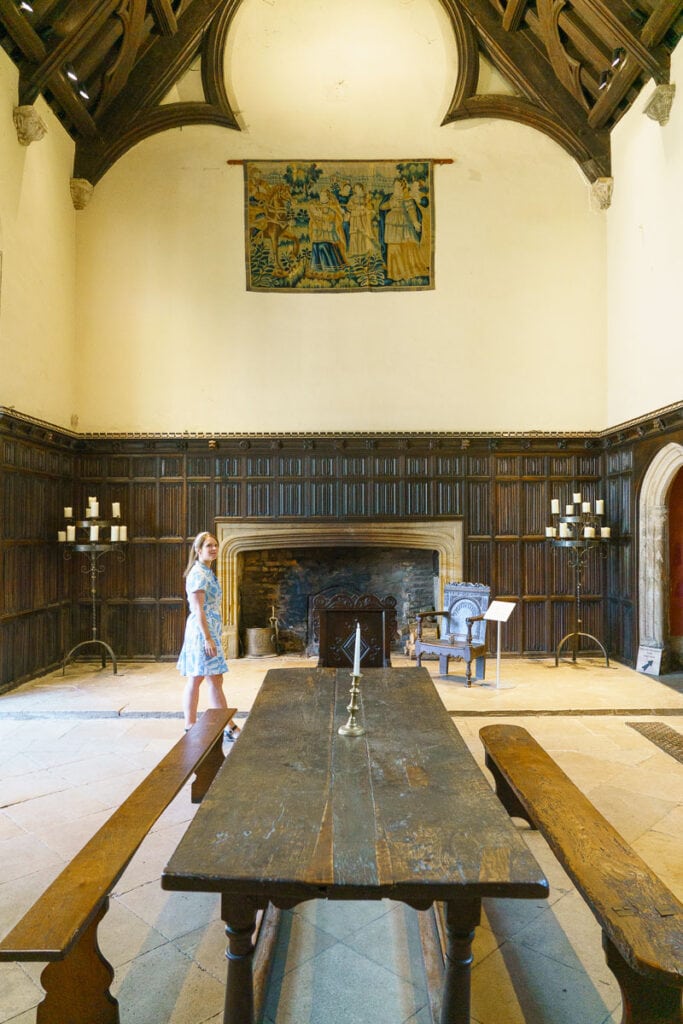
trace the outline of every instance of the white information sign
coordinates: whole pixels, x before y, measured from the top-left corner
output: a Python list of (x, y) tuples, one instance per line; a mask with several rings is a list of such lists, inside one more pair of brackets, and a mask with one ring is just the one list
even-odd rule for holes
[(484, 619), (492, 621), (503, 622), (507, 622), (512, 612), (516, 606), (516, 602), (508, 601), (493, 600), (487, 609), (484, 615)]
[(507, 622), (512, 612), (516, 606), (516, 602), (495, 600), (490, 603), (484, 615), (485, 620), (497, 622), (496, 670), (496, 688), (512, 688), (514, 684), (501, 684), (500, 679), (500, 662), (501, 640), (501, 623)]

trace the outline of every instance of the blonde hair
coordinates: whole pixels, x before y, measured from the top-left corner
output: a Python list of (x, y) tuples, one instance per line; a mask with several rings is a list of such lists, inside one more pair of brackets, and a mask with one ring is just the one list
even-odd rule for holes
[(216, 539), (210, 531), (201, 531), (194, 539), (191, 547), (187, 565), (183, 574), (184, 577), (187, 577), (189, 573), (198, 560), (201, 549), (209, 537)]

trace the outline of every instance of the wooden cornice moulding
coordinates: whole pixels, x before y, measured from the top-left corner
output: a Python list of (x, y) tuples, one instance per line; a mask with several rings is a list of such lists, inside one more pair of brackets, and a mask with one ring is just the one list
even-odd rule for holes
[(409, 431), (319, 431), (228, 432), (214, 431), (152, 432), (75, 432), (20, 412), (10, 407), (0, 406), (0, 432), (29, 435), (86, 451), (106, 450), (162, 452), (170, 450), (196, 452), (273, 452), (289, 450), (366, 452), (401, 451), (442, 451), (449, 454), (466, 452), (548, 452), (554, 447), (570, 452), (598, 451), (620, 443), (683, 429), (683, 400), (601, 431)]

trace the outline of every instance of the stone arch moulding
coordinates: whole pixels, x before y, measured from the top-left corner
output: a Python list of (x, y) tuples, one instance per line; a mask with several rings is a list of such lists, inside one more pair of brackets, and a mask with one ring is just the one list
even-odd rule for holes
[(683, 465), (683, 446), (673, 442), (664, 446), (653, 458), (644, 476), (639, 503), (639, 529), (638, 538), (639, 564), (638, 577), (639, 665), (646, 648), (662, 649), (664, 665), (668, 633), (668, 588), (669, 574), (668, 551), (668, 515), (667, 494), (676, 475)]
[(217, 568), (223, 592), (222, 616), (224, 625), (223, 642), (227, 658), (238, 658), (239, 643), (241, 556), (244, 551), (283, 548), (328, 547), (406, 547), (436, 551), (439, 556), (438, 598), (443, 601), (445, 583), (461, 579), (463, 564), (463, 528), (461, 519), (439, 521), (326, 523), (316, 522), (247, 522), (217, 517), (215, 524), (219, 550)]

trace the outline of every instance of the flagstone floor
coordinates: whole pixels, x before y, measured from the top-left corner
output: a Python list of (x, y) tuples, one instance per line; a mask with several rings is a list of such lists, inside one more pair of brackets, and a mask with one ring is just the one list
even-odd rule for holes
[[(76, 664), (0, 696), (0, 936), (6, 933), (72, 856), (181, 735), (180, 680), (173, 664), (120, 663), (117, 675), (96, 665)], [(591, 658), (563, 662), (502, 659), (497, 676), (494, 657), (488, 661), (488, 684), (465, 688), (460, 678), (438, 679), (436, 662), (427, 663), (442, 699), (479, 763), (484, 764), (477, 730), (491, 720), (517, 722), (529, 729), (596, 805), (682, 900), (683, 896), (683, 765), (626, 723), (640, 721), (661, 722), (683, 733), (683, 674), (653, 678)], [(194, 813), (187, 786), (163, 815), (120, 880), (100, 930), (102, 950), (116, 970), (113, 991), (120, 1003), (121, 1024), (220, 1024), (225, 976), (224, 939), (217, 896), (161, 892), (158, 876)], [(431, 1024), (415, 912), (394, 903), (329, 904), (320, 900), (285, 913), (264, 1011), (266, 1024)], [(549, 878), (552, 892), (548, 901), (485, 901), (484, 919), (475, 939), (471, 1024), (605, 1024), (621, 1020), (619, 991), (604, 963), (597, 924), (539, 836), (527, 831), (524, 836)], [(0, 964), (0, 1023), (33, 1024), (41, 994), (41, 964)], [(267, 668), (312, 664), (303, 658), (250, 658), (231, 662), (225, 688), (231, 702), (246, 716)]]

